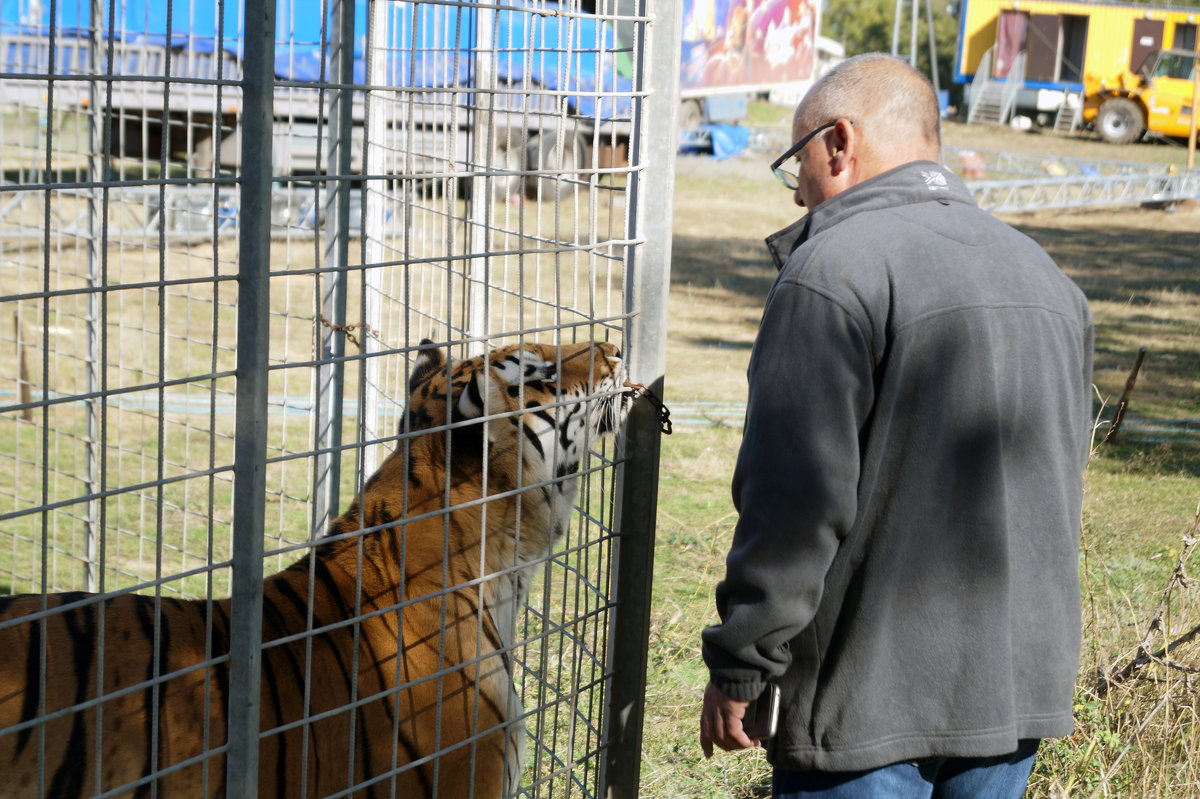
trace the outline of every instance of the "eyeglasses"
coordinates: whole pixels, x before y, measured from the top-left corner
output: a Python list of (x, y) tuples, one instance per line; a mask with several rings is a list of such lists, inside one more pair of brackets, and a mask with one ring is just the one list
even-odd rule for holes
[(783, 169), (782, 165), (790, 158), (797, 154), (819, 133), (835, 125), (837, 121), (833, 120), (825, 123), (815, 128), (804, 136), (775, 161), (771, 164), (771, 170), (786, 188), (794, 190), (799, 187), (798, 176), (793, 172)]

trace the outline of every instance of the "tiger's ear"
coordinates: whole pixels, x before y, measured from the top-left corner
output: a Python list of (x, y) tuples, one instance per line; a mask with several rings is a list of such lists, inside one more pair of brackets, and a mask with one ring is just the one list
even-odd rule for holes
[(408, 387), (410, 394), (425, 380), (436, 371), (445, 367), (446, 358), (442, 349), (426, 338), (421, 340), (417, 357), (413, 366)]

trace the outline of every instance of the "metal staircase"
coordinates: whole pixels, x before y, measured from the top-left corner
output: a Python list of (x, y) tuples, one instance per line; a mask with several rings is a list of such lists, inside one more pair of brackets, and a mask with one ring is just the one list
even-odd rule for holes
[(991, 78), (994, 47), (987, 51), (981, 60), (971, 84), (967, 123), (1006, 124), (1012, 115), (1017, 93), (1023, 82), (1025, 69), (1025, 53), (1018, 53), (1005, 80), (996, 80)]
[(1064, 96), (1063, 102), (1056, 115), (1053, 130), (1057, 134), (1070, 134), (1080, 128), (1082, 123), (1083, 95), (1081, 90), (1077, 93), (1069, 93)]

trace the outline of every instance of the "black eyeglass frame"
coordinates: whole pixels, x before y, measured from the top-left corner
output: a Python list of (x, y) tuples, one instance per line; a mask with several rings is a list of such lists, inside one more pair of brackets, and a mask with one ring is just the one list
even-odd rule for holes
[(781, 168), (785, 162), (800, 151), (818, 134), (836, 125), (838, 120), (833, 120), (822, 124), (809, 132), (770, 165), (771, 170), (786, 188), (793, 190), (799, 188), (798, 176)]

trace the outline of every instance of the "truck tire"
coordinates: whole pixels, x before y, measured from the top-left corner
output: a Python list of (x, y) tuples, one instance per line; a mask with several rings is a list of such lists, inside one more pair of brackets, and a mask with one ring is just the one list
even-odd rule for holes
[(687, 129), (697, 127), (704, 123), (704, 115), (700, 100), (692, 99), (682, 101), (680, 107), (678, 125), (680, 129)]
[(1123, 144), (1135, 142), (1141, 138), (1145, 130), (1145, 121), (1140, 106), (1132, 99), (1121, 97), (1114, 97), (1103, 102), (1095, 118), (1094, 127), (1102, 140), (1112, 143)]
[(528, 176), (526, 187), (528, 196), (547, 200), (564, 198), (570, 195), (580, 177), (576, 173), (584, 163), (584, 145), (573, 129), (564, 131), (561, 148), (556, 131), (549, 130), (530, 138), (528, 148), (528, 168), (540, 174)]
[[(493, 169), (498, 171), (511, 172), (521, 172), (525, 167), (522, 150), (518, 143), (513, 142), (506, 146), (497, 147)], [(491, 190), (493, 199), (502, 202), (508, 200), (511, 196), (519, 194), (521, 190), (522, 177), (518, 175), (508, 175), (500, 174), (491, 178)]]

